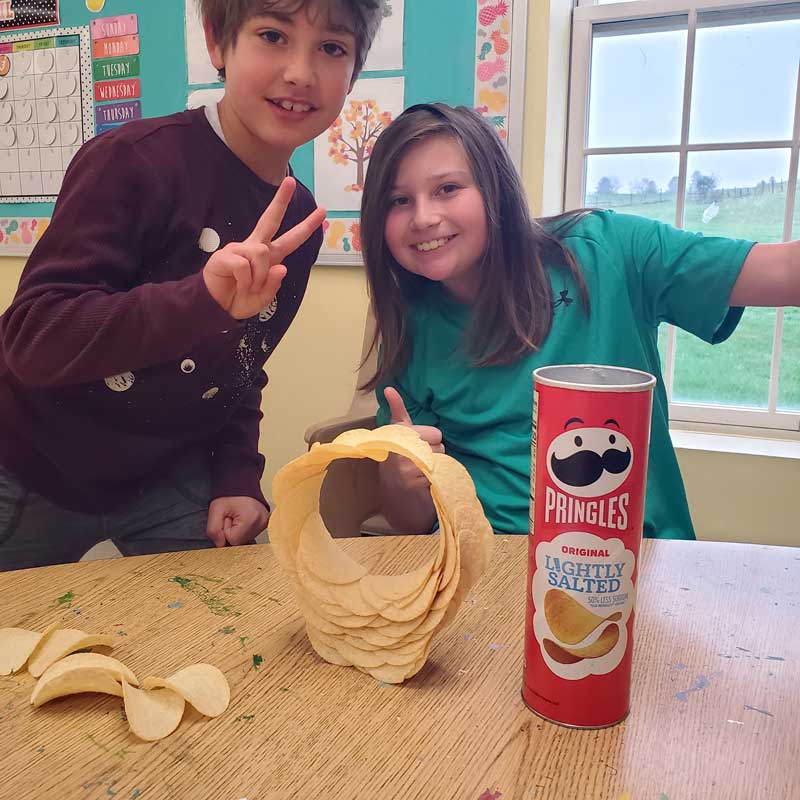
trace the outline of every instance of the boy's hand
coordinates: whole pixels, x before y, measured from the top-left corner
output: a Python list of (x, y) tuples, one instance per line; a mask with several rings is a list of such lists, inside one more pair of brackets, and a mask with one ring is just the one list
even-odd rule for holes
[(254, 316), (269, 305), (275, 297), (287, 272), (283, 260), (307, 240), (322, 223), (326, 213), (324, 209), (318, 208), (302, 221), (277, 239), (272, 239), (280, 226), (295, 189), (295, 179), (287, 177), (282, 182), (273, 199), (246, 240), (240, 243), (230, 243), (211, 255), (203, 270), (203, 276), (207, 289), (216, 302), (235, 319), (244, 319)]
[(242, 496), (216, 498), (209, 505), (207, 528), (207, 535), (218, 548), (228, 545), (240, 545), (252, 542), (266, 527), (269, 517), (269, 512), (265, 506), (254, 498)]
[[(391, 424), (398, 424), (410, 427), (418, 433), (422, 439), (430, 445), (434, 453), (444, 453), (445, 449), (442, 440), (442, 434), (441, 430), (433, 426), (414, 425), (406, 409), (401, 395), (393, 387), (387, 387), (384, 391), (384, 395), (389, 406), (391, 417)], [(384, 464), (386, 465), (384, 477), (389, 478), (398, 488), (405, 489), (423, 488), (429, 486), (429, 482), (418, 468), (408, 459), (396, 454), (391, 454)]]

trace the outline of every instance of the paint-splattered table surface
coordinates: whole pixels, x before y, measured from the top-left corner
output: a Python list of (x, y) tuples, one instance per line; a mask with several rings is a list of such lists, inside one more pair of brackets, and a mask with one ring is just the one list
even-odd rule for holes
[[(28, 703), (34, 679), (26, 674), (0, 679), (0, 798), (159, 800), (310, 798), (541, 800), (694, 800), (800, 798), (800, 635), (800, 549), (707, 543), (645, 542), (639, 594), (632, 713), (625, 723), (603, 731), (574, 731), (541, 721), (523, 706), (520, 696), (527, 538), (499, 536), (492, 565), (451, 626), (436, 639), (427, 666), (402, 687), (383, 685), (354, 670), (325, 664), (310, 650), (291, 590), (268, 545), (103, 561), (0, 574), (0, 625), (40, 630), (56, 619), (91, 632), (111, 632), (119, 641), (112, 653), (140, 675), (165, 675), (197, 660), (214, 663), (226, 673), (232, 688), (232, 703), (223, 716), (210, 721), (189, 708), (177, 731), (159, 743), (143, 743), (128, 732), (119, 698), (91, 694), (61, 699), (35, 710)], [(347, 540), (345, 548), (375, 572), (415, 565), (431, 544), (429, 537)]]

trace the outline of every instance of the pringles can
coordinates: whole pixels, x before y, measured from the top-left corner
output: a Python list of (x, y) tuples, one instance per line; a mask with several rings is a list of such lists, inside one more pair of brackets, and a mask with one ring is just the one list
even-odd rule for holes
[(629, 710), (637, 570), (642, 535), (654, 376), (643, 371), (616, 367), (591, 365), (562, 365), (534, 370), (529, 549), (523, 682), (522, 697), (528, 707), (543, 718), (571, 727), (590, 728), (610, 726), (624, 719)]

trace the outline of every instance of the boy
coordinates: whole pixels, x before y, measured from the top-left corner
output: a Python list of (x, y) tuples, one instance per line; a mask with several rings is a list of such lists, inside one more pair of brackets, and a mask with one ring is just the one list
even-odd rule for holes
[(296, 314), (320, 246), (324, 210), (317, 209), (308, 190), (288, 176), (292, 150), (323, 132), (336, 118), (364, 61), (381, 19), (381, 0), (200, 0), (209, 54), (227, 88), (219, 106), (129, 123), (86, 144), (71, 162), (49, 227), (27, 263), (15, 299), (0, 322), (0, 570), (75, 561), (97, 542), (109, 537), (125, 555), (247, 543), (265, 528), (269, 513), (259, 485), (264, 462), (258, 451), (261, 391), (268, 379), (261, 368)]

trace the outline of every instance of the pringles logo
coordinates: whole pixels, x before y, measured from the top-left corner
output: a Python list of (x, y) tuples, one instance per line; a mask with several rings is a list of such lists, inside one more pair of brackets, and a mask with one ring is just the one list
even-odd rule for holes
[(626, 530), (628, 523), (629, 493), (623, 493), (608, 497), (622, 486), (630, 473), (634, 462), (633, 446), (614, 418), (605, 419), (601, 427), (588, 427), (583, 419), (574, 416), (565, 422), (564, 431), (553, 439), (547, 451), (546, 464), (549, 477), (556, 488), (545, 486), (545, 522), (556, 524), (585, 523), (611, 529)]

